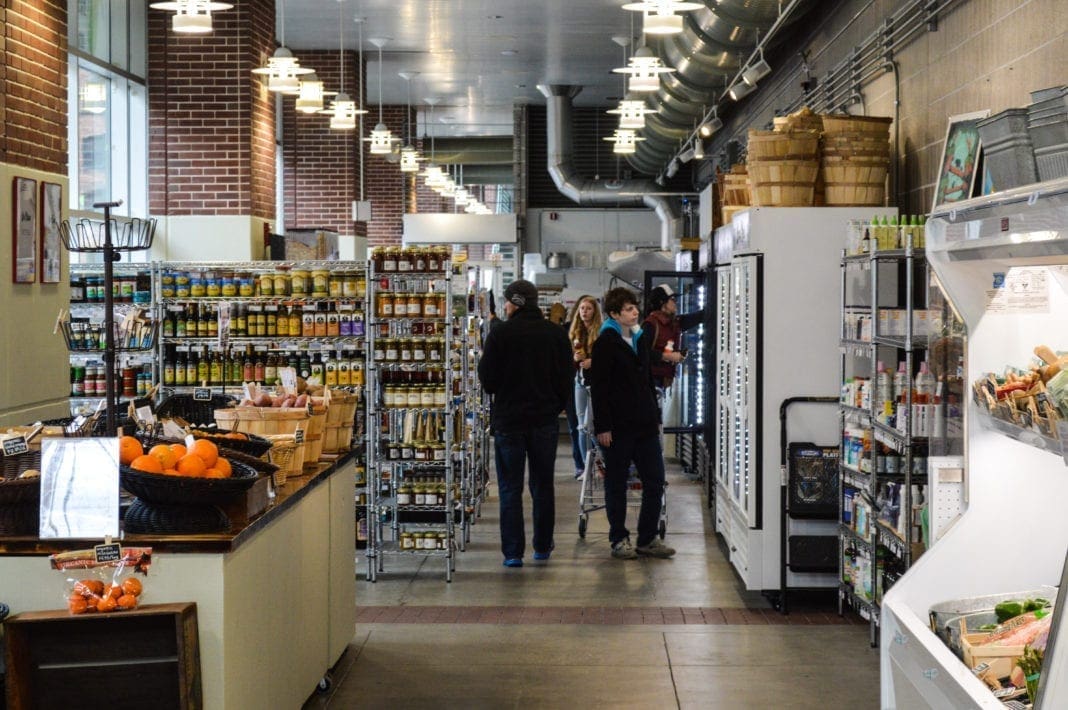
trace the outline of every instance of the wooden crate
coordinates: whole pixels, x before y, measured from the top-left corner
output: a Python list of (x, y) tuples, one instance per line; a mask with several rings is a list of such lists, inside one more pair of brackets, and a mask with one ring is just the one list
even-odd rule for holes
[(4, 622), (6, 641), (6, 697), (8, 710), (35, 708), (88, 708), (174, 710), (198, 709), (203, 706), (196, 603), (145, 605), (133, 611), (71, 616), (67, 610), (28, 612), (11, 617)]

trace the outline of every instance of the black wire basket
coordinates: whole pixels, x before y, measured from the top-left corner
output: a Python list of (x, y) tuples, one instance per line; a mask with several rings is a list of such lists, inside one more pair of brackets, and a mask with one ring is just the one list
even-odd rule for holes
[(259, 479), (259, 473), (249, 465), (231, 460), (232, 474), (231, 478), (206, 478), (158, 474), (139, 471), (120, 464), (120, 479), (122, 487), (137, 498), (151, 504), (190, 506), (211, 506), (224, 505), (238, 498)]
[[(105, 221), (100, 219), (80, 218), (72, 218), (60, 222), (60, 236), (67, 249), (73, 252), (100, 252), (104, 250), (106, 242)], [(123, 220), (112, 218), (110, 222), (111, 244), (115, 251), (135, 251), (149, 249), (152, 245), (157, 222), (155, 218), (134, 218)]]
[(196, 400), (192, 394), (174, 394), (163, 401), (156, 409), (156, 418), (180, 418), (189, 423), (202, 426), (215, 424), (215, 410), (228, 408), (237, 404), (237, 398), (227, 395), (213, 394), (209, 400)]
[(131, 534), (164, 534), (168, 535), (224, 533), (231, 529), (231, 523), (225, 512), (216, 506), (195, 506), (152, 504), (136, 499), (126, 510), (123, 520), (124, 532)]
[(257, 458), (263, 456), (272, 449), (274, 442), (254, 434), (242, 434), (248, 439), (233, 438), (227, 437), (224, 431), (210, 432), (198, 430), (193, 430), (194, 438), (203, 438), (208, 440), (220, 447), (245, 454)]

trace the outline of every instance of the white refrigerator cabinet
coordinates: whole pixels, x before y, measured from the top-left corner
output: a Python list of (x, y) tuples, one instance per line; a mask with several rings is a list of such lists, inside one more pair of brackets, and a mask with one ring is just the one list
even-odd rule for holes
[[(1063, 352), (1068, 346), (1068, 178), (971, 200), (936, 212), (927, 223), (927, 256), (942, 286), (967, 326), (965, 393), (966, 512), (927, 553), (922, 556), (883, 599), (881, 638), (882, 702), (883, 708), (999, 708), (1003, 706), (932, 631), (928, 622), (930, 606), (939, 602), (1033, 589), (1062, 583), (1068, 546), (1068, 470), (1061, 441), (1049, 440), (987, 418), (971, 397), (970, 384), (987, 372), (1003, 372), (1006, 366), (1022, 367), (1032, 360), (1034, 347), (1043, 343)], [(1068, 612), (1063, 588), (1058, 598), (1037, 706), (1046, 709), (1068, 707)]]
[[(754, 207), (736, 214), (731, 224), (716, 231), (718, 329), (715, 340), (717, 388), (716, 525), (727, 544), (731, 562), (749, 590), (777, 590), (780, 585), (780, 458), (779, 409), (785, 399), (798, 396), (837, 396), (839, 389), (839, 264), (849, 221), (896, 215), (894, 208), (782, 208)], [(789, 421), (790, 441), (834, 445), (839, 441), (837, 413), (831, 408), (806, 410)], [(835, 575), (789, 572), (787, 583), (792, 587), (836, 587)], [(808, 521), (802, 534), (835, 535), (838, 528), (833, 521)]]

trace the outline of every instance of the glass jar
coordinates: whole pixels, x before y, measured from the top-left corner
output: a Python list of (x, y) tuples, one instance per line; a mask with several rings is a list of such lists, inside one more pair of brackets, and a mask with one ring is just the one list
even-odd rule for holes
[(383, 407), (388, 409), (396, 407), (397, 389), (395, 385), (388, 385), (383, 387)]
[(381, 271), (384, 273), (396, 273), (398, 269), (398, 263), (400, 248), (398, 247), (387, 247), (384, 254)]
[(428, 451), (426, 447), (426, 443), (420, 441), (414, 443), (414, 460), (420, 463), (424, 463), (428, 461)]
[(320, 298), (326, 298), (329, 294), (330, 272), (325, 269), (318, 269), (310, 271), (310, 292), (313, 297)]
[(255, 279), (257, 294), (261, 296), (272, 296), (276, 294), (274, 288), (275, 286), (274, 275), (269, 273), (257, 274)]
[(421, 397), (420, 388), (416, 387), (408, 387), (406, 394), (407, 408), (419, 408), (421, 405)]
[(444, 385), (438, 385), (433, 388), (433, 407), (445, 407), (447, 404), (447, 400), (446, 389)]
[(359, 283), (357, 274), (353, 272), (345, 272), (341, 279), (341, 296), (345, 298), (354, 299), (360, 298), (358, 284)]
[(412, 505), (412, 486), (408, 484), (401, 484), (397, 490), (397, 505)]
[(407, 294), (398, 292), (393, 294), (393, 305), (394, 317), (401, 318), (408, 318), (407, 305)]
[(290, 272), (290, 290), (292, 295), (297, 296), (305, 296), (309, 294), (311, 290), (311, 271), (300, 269), (295, 269)]
[(411, 358), (413, 362), (420, 363), (424, 362), (426, 359), (426, 342), (425, 338), (417, 338), (411, 338)]
[(445, 447), (443, 443), (439, 442), (434, 442), (432, 445), (432, 460), (436, 463), (445, 463), (446, 457)]
[(397, 266), (397, 273), (406, 273), (411, 272), (413, 267), (412, 260), (412, 248), (401, 248), (398, 253)]
[(420, 406), (423, 408), (430, 408), (435, 406), (435, 387), (425, 386), (420, 388)]
[(343, 295), (343, 272), (337, 271), (339, 272), (330, 272), (328, 278), (328, 295), (332, 298), (341, 298)]
[(436, 537), (437, 549), (444, 550), (448, 550), (448, 537), (446, 532), (437, 532)]
[(419, 318), (423, 317), (423, 303), (421, 295), (413, 292), (406, 294), (406, 312), (408, 318)]
[(420, 532), (411, 533), (413, 540), (413, 550), (420, 550), (424, 549), (425, 543), (425, 534)]
[(389, 338), (384, 340), (385, 357), (385, 361), (390, 362), (397, 362), (399, 359), (399, 344), (397, 339)]
[(411, 461), (414, 457), (414, 450), (412, 444), (409, 442), (402, 442), (401, 447), (401, 461)]
[(380, 292), (376, 294), (375, 303), (375, 313), (378, 318), (389, 318), (394, 317), (394, 303), (393, 294), (386, 292)]
[(422, 296), (422, 313), (425, 318), (434, 318), (439, 317), (437, 297), (435, 293), (431, 292), (428, 292)]
[(276, 271), (273, 277), (273, 288), (275, 296), (285, 296), (290, 294), (290, 274), (283, 271)]
[(207, 292), (206, 290), (205, 279), (199, 275), (191, 276), (189, 280), (189, 297), (196, 298), (205, 297)]
[(375, 247), (371, 252), (371, 262), (375, 273), (380, 273), (383, 271), (383, 267), (385, 254), (385, 247)]
[(380, 339), (375, 342), (373, 354), (373, 358), (375, 362), (385, 362), (385, 344), (384, 339)]
[(408, 338), (403, 338), (398, 341), (399, 360), (402, 362), (411, 362), (413, 359), (413, 354), (412, 339)]
[(392, 443), (388, 445), (387, 453), (388, 451), (388, 460), (392, 461), (401, 460), (401, 448), (400, 444), (396, 443)]
[(234, 272), (234, 279), (237, 290), (237, 295), (244, 297), (252, 297), (255, 293), (255, 286), (250, 272)]
[(405, 531), (400, 534), (400, 549), (405, 550), (415, 550), (415, 542), (413, 533)]

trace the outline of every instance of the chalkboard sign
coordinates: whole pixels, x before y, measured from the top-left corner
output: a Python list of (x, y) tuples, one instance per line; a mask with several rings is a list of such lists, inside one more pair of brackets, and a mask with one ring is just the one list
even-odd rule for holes
[(94, 547), (94, 551), (97, 563), (102, 563), (117, 562), (122, 559), (121, 545), (117, 543), (98, 545)]
[(211, 401), (212, 397), (212, 390), (209, 388), (195, 388), (193, 394), (194, 401)]
[(294, 432), (294, 440), (296, 444), (300, 444), (304, 443), (305, 439), (305, 434), (304, 430), (300, 429), (296, 429)]
[(29, 447), (24, 436), (16, 436), (3, 441), (3, 454), (6, 456), (12, 456), (28, 452)]

